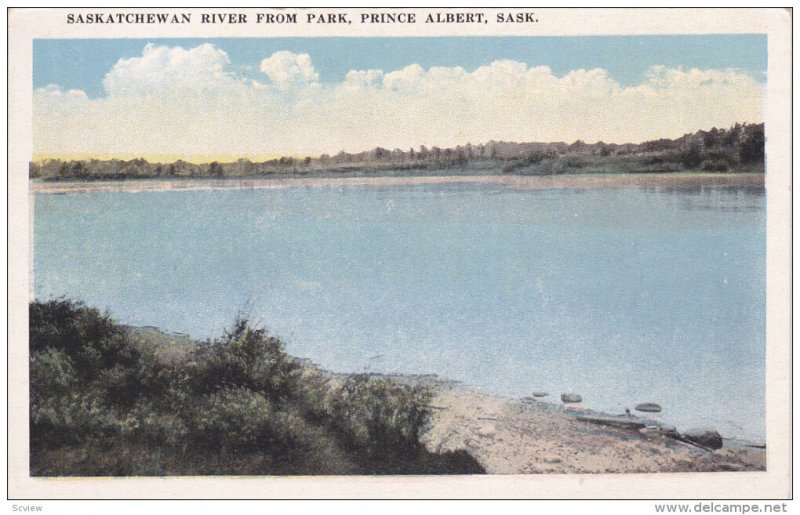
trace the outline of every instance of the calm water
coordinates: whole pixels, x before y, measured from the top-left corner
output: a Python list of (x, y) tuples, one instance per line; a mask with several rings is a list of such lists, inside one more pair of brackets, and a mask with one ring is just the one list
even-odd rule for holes
[(520, 190), (498, 185), (425, 185), (384, 188), (367, 186), (126, 193), (38, 194), (35, 199), (34, 259), (35, 295), (41, 298), (65, 295), (111, 311), (120, 321), (183, 332), (202, 339), (220, 334), (242, 310), (286, 340), (288, 351), (336, 371), (389, 371), (438, 374), (493, 393), (523, 397), (536, 389), (549, 391), (553, 400), (566, 391), (581, 393), (587, 406), (617, 412), (649, 400), (663, 405), (662, 418), (683, 428), (709, 425), (726, 435), (763, 439), (765, 379), (765, 201), (763, 193), (731, 189), (679, 191), (632, 189), (558, 190)]

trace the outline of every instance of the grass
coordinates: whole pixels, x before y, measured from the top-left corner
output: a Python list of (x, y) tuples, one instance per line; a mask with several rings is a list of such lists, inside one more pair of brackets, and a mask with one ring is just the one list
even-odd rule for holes
[(345, 474), (429, 474), (480, 473), (484, 471), (467, 453), (431, 454), (418, 441), (429, 419), (430, 388), (384, 377), (361, 374), (335, 380), (315, 367), (286, 355), (283, 342), (239, 317), (221, 338), (203, 343), (193, 342), (186, 337), (166, 334), (152, 328), (135, 330), (118, 324), (108, 315), (75, 301), (60, 299), (30, 303), (30, 469), (32, 476), (105, 476)]

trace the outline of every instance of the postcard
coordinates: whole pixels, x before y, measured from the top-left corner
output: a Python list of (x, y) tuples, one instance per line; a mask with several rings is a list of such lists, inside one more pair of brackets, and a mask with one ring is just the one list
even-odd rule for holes
[(789, 498), (791, 494), (791, 259), (791, 12), (781, 9), (272, 8), (14, 9), (9, 13), (9, 497), (18, 499), (225, 498), (681, 498)]

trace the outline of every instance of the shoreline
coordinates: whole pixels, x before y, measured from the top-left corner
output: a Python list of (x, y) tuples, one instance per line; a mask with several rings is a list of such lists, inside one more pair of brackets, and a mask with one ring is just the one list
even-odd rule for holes
[[(485, 392), (463, 382), (434, 374), (392, 373), (370, 372), (366, 376), (395, 383), (426, 388), (433, 394), (426, 406), (430, 414), (427, 422), (419, 434), (419, 442), (427, 451), (436, 455), (468, 455), (489, 474), (586, 473), (712, 472), (762, 471), (766, 469), (766, 446), (754, 441), (723, 437), (720, 449), (712, 449), (687, 441), (663, 420), (652, 419), (646, 414), (617, 415), (586, 407), (583, 403), (567, 404), (559, 402), (557, 394), (535, 399), (513, 397)], [(167, 336), (174, 347), (163, 348), (168, 354), (179, 355), (197, 343), (190, 336), (169, 333), (155, 327), (126, 326), (140, 337), (150, 335), (163, 345)], [(312, 359), (293, 357), (294, 362), (329, 379), (334, 389), (356, 373), (338, 372), (319, 367)]]
[[(578, 417), (598, 418), (597, 423), (608, 422), (612, 425), (617, 421), (619, 426), (642, 424), (649, 428), (671, 428), (683, 432), (698, 428), (712, 429), (719, 432), (724, 441), (736, 442), (754, 448), (766, 446), (766, 436), (753, 434), (735, 434), (727, 433), (713, 422), (683, 425), (671, 418), (666, 410), (657, 412), (638, 411), (632, 407), (637, 403), (631, 403), (630, 413), (623, 413), (592, 404), (585, 398), (576, 403), (560, 401), (560, 392), (547, 393), (540, 397), (524, 396), (496, 392), (489, 388), (467, 383), (461, 380), (442, 376), (436, 373), (390, 372), (366, 372), (368, 376), (429, 387), (438, 391), (442, 389), (456, 389), (474, 396), (490, 398), (507, 405), (524, 405), (549, 412), (562, 414), (573, 418)], [(301, 362), (317, 368), (330, 377), (341, 379), (361, 372), (333, 371), (321, 367), (310, 358), (295, 358)]]
[(205, 178), (187, 179), (150, 179), (70, 181), (29, 181), (30, 193), (54, 194), (108, 192), (188, 191), (226, 189), (283, 189), (299, 187), (409, 186), (444, 184), (487, 184), (502, 185), (519, 189), (585, 189), (618, 188), (667, 188), (694, 189), (703, 187), (764, 189), (765, 175), (760, 173), (680, 173), (646, 174), (570, 174), (543, 176), (503, 175), (444, 175), (388, 176), (308, 177), (289, 176), (210, 179)]
[[(583, 403), (567, 404), (558, 401), (558, 395), (535, 399), (526, 397), (519, 398), (485, 392), (459, 381), (434, 374), (390, 373), (370, 372), (368, 376), (394, 382), (426, 387), (433, 391), (433, 397), (429, 406), (430, 418), (426, 428), (420, 434), (420, 443), (430, 452), (436, 454), (466, 452), (489, 474), (580, 473), (734, 472), (766, 470), (766, 444), (736, 437), (722, 437), (722, 447), (711, 449), (685, 439), (666, 421), (649, 418), (647, 413), (619, 415), (587, 407)], [(300, 359), (305, 365), (313, 367), (334, 380), (344, 380), (354, 373), (333, 372), (317, 366), (312, 360)]]
[[(714, 450), (682, 440), (671, 434), (669, 426), (638, 416), (616, 416), (575, 405), (571, 406), (538, 400), (533, 402), (485, 394), (453, 382), (435, 382), (436, 392), (430, 426), (421, 436), (421, 441), (429, 451), (438, 453), (465, 450), (490, 474), (581, 473), (612, 473), (753, 471), (766, 470), (766, 448), (753, 442), (723, 437), (722, 447)], [(623, 422), (609, 425), (609, 421)]]

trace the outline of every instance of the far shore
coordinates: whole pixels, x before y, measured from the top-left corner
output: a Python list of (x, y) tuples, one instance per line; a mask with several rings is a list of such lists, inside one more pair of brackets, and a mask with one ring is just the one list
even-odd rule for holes
[(503, 175), (383, 176), (312, 177), (287, 176), (210, 179), (206, 178), (186, 179), (144, 179), (69, 181), (30, 181), (30, 193), (56, 194), (63, 193), (172, 191), (229, 189), (281, 189), (297, 187), (382, 186), (404, 186), (438, 184), (498, 184), (520, 189), (574, 189), (629, 188), (635, 187), (648, 188), (694, 189), (702, 187), (763, 189), (765, 177), (763, 173), (681, 173), (572, 174), (539, 176)]

